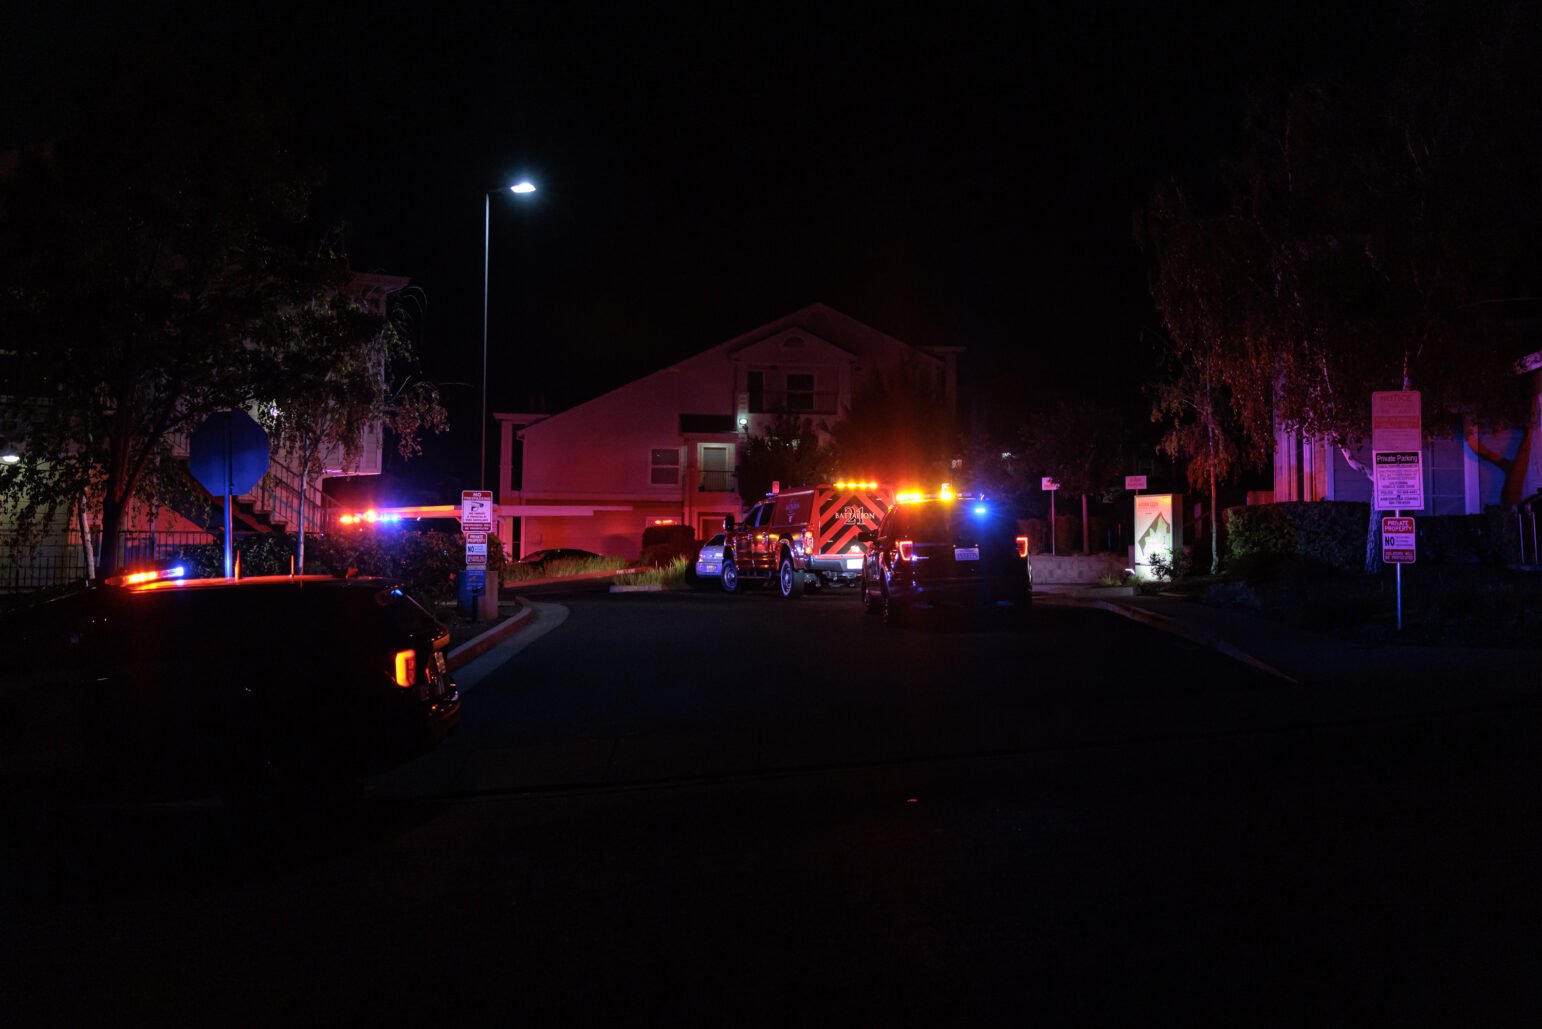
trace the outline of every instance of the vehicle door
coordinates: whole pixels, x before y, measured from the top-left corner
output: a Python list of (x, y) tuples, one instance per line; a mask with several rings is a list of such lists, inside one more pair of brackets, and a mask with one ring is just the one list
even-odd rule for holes
[(774, 556), (769, 524), (772, 519), (773, 503), (767, 502), (755, 506), (747, 518), (745, 538), (747, 542), (747, 559), (742, 568), (748, 568), (751, 575), (763, 577), (771, 574)]

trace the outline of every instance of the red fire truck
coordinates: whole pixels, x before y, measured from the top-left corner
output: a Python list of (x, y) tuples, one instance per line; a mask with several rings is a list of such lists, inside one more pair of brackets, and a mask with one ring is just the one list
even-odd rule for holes
[(843, 481), (775, 492), (751, 507), (742, 520), (725, 519), (725, 537), (721, 582), (725, 592), (737, 592), (743, 581), (752, 580), (774, 585), (784, 597), (800, 596), (808, 585), (816, 589), (836, 585), (853, 586), (860, 581), (866, 545), (857, 538), (860, 532), (873, 530), (893, 503), (893, 489), (870, 481)]

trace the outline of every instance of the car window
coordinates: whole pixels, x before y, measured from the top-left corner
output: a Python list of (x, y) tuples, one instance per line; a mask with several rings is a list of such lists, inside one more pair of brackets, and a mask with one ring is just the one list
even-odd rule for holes
[(718, 533), (710, 538), (705, 546), (721, 546), (724, 544), (726, 537), (724, 533)]
[(989, 510), (980, 513), (970, 501), (956, 504), (925, 504), (906, 510), (907, 526), (904, 533), (918, 540), (941, 542), (970, 543), (986, 540), (1015, 539), (1016, 523)]
[(758, 504), (750, 509), (745, 518), (743, 524), (748, 527), (758, 527), (762, 525), (766, 514), (767, 506)]

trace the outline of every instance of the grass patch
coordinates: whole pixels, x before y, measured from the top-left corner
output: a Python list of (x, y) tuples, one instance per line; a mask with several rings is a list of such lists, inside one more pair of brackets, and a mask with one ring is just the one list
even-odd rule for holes
[(620, 557), (602, 556), (593, 558), (575, 558), (552, 561), (540, 569), (516, 563), (505, 565), (501, 574), (501, 581), (506, 584), (538, 579), (571, 576), (588, 573), (619, 570), (628, 566), (628, 562)]
[(692, 565), (691, 559), (680, 555), (666, 565), (624, 575), (618, 575), (615, 580), (617, 585), (658, 585), (667, 589), (685, 587), (687, 571)]

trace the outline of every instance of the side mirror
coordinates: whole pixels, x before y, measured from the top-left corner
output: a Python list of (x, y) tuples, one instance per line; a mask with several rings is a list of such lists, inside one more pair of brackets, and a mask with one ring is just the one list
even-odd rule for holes
[(731, 532), (734, 530), (735, 522), (733, 515), (726, 515), (723, 519), (723, 530), (726, 532)]
[(867, 543), (872, 543), (876, 541), (877, 537), (877, 530), (860, 530), (855, 538), (860, 542)]

